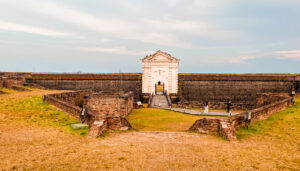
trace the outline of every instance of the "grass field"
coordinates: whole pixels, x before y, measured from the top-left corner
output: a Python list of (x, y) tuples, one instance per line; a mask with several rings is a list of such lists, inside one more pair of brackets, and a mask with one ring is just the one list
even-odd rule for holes
[(140, 131), (184, 131), (188, 130), (191, 125), (197, 120), (205, 117), (203, 116), (198, 116), (185, 114), (167, 110), (154, 108), (142, 108), (138, 109), (134, 109), (132, 113), (127, 117), (128, 120), (134, 128)]
[[(197, 117), (175, 113), (169, 118), (165, 110), (145, 109), (134, 110), (129, 119), (134, 127), (138, 127), (139, 131), (132, 131), (109, 134), (101, 138), (92, 138), (81, 135), (86, 133), (71, 131), (68, 125), (77, 121), (47, 104), (41, 104), (42, 94), (55, 93), (59, 91), (34, 90), (30, 92), (19, 92), (11, 91), (7, 94), (0, 95), (0, 170), (258, 170), (300, 170), (300, 102), (299, 97), (295, 106), (273, 115), (268, 120), (259, 122), (251, 126), (249, 130), (241, 129), (238, 133), (238, 141), (231, 142), (225, 141), (218, 137), (180, 131)], [(166, 117), (168, 122), (172, 120), (170, 128), (163, 120), (158, 119)], [(146, 122), (140, 120), (143, 118), (153, 119)], [(180, 114), (185, 119), (177, 119)], [(167, 129), (160, 131), (162, 127)], [(181, 121), (185, 124), (180, 125)]]
[[(79, 122), (70, 116), (65, 114), (49, 104), (44, 104), (42, 100), (42, 95), (36, 95), (35, 92), (27, 92), (19, 93), (16, 91), (5, 89), (1, 89), (5, 92), (10, 94), (5, 96), (7, 98), (0, 98), (0, 109), (3, 115), (2, 116), (3, 122), (6, 119), (13, 120), (14, 122), (18, 122), (33, 123), (39, 126), (51, 126), (61, 128), (66, 130), (72, 133), (78, 133), (82, 135), (86, 135), (89, 130), (88, 129), (84, 130), (76, 130), (71, 129), (70, 124)], [(48, 93), (48, 91), (43, 91), (44, 93)], [(14, 113), (14, 115), (10, 115), (10, 113)]]
[[(240, 138), (238, 139), (249, 137), (254, 134), (261, 134), (266, 135), (273, 134), (274, 136), (278, 135), (279, 136), (286, 136), (286, 138), (291, 137), (295, 137), (292, 139), (298, 139), (299, 143), (300, 141), (299, 137), (296, 136), (300, 134), (294, 131), (296, 130), (300, 130), (300, 99), (296, 97), (295, 105), (275, 114), (271, 115), (267, 120), (264, 120), (257, 122), (251, 126), (248, 130), (246, 128), (242, 128), (237, 131), (237, 138)], [(282, 135), (281, 132), (286, 132), (286, 134)], [(299, 145), (299, 151), (300, 149), (300, 143)]]

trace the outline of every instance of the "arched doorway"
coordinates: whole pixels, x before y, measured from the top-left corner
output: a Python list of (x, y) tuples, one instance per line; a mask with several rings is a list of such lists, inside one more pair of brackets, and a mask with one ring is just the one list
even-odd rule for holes
[(164, 83), (160, 81), (159, 81), (155, 83), (155, 94), (164, 94)]

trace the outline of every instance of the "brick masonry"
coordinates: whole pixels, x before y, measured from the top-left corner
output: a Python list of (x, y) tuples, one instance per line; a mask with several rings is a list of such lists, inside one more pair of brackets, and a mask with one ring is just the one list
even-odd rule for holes
[(133, 107), (133, 92), (122, 93), (118, 92), (100, 92), (98, 93), (94, 93), (90, 95), (85, 97), (84, 102), (84, 108), (85, 106), (88, 110), (88, 111), (101, 118), (114, 117), (125, 117), (132, 111)]
[(18, 87), (23, 86), (26, 80), (25, 79), (26, 76), (31, 74), (25, 73), (8, 72), (0, 72), (0, 87), (9, 88), (14, 89), (12, 88), (18, 89), (15, 87)]
[(133, 108), (134, 94), (133, 92), (122, 93), (118, 92), (102, 92), (80, 91), (75, 92), (71, 92), (45, 95), (45, 101), (68, 113), (80, 121), (80, 118), (82, 108), (87, 108), (88, 116), (85, 122), (90, 125), (91, 129), (89, 135), (90, 136), (98, 136), (107, 130), (114, 130), (116, 129), (127, 130), (132, 128), (130, 124), (126, 119), (126, 116), (131, 112)]
[(83, 74), (76, 73), (72, 74), (32, 74), (26, 78), (26, 84), (33, 84), (41, 86), (49, 89), (68, 90), (74, 90), (76, 91), (81, 90), (104, 91), (123, 91), (127, 92), (131, 91), (134, 92), (135, 101), (141, 100), (141, 91), (142, 93), (141, 86), (142, 82), (141, 78), (141, 74), (137, 73), (127, 73), (119, 74), (115, 73), (108, 74), (110, 73), (104, 74)]
[[(220, 135), (224, 137), (229, 140), (233, 140), (236, 139), (235, 135), (235, 131), (240, 128), (244, 126), (245, 126), (245, 121), (246, 113), (242, 113), (228, 118), (205, 118), (198, 120), (191, 126), (189, 130), (204, 133), (215, 135)], [(291, 102), (291, 97), (287, 97), (268, 94), (262, 94), (259, 98), (260, 102), (258, 103), (260, 107), (256, 108), (257, 109), (250, 110), (251, 114), (251, 123), (249, 124), (252, 124), (258, 121), (267, 119), (269, 116), (275, 113), (285, 109), (287, 107), (292, 105)], [(263, 99), (267, 99), (267, 101), (262, 103), (261, 100)], [(266, 96), (268, 96), (271, 98), (266, 98)]]
[(183, 106), (198, 107), (203, 107), (205, 101), (208, 101), (210, 108), (225, 109), (227, 100), (230, 100), (232, 103), (232, 108), (237, 109), (245, 109), (247, 110), (256, 108), (255, 103), (258, 93), (285, 93), (290, 94), (294, 87), (298, 92), (300, 88), (298, 85), (300, 81), (300, 77), (296, 75), (288, 74), (284, 75), (270, 74), (179, 74), (179, 92), (178, 92), (180, 101), (179, 105)]
[[(293, 87), (298, 92), (300, 92), (300, 75), (286, 74), (179, 74), (178, 91), (178, 96), (172, 96), (172, 101), (175, 102), (177, 97), (180, 101), (182, 105), (192, 105), (196, 107), (202, 107), (205, 101), (210, 101), (210, 108), (225, 108), (225, 103), (228, 99), (232, 101), (233, 108), (240, 109), (253, 109), (255, 106), (254, 102), (256, 98), (256, 93), (290, 93)], [(54, 74), (31, 74), (26, 76), (26, 85), (37, 85), (51, 89), (70, 90), (83, 90), (106, 91), (118, 91), (122, 90), (127, 92), (132, 90), (134, 93), (135, 101), (141, 100), (146, 102), (148, 99), (143, 99), (142, 92), (142, 86), (141, 73), (126, 73), (120, 74), (116, 73), (112, 74), (82, 74), (78, 73), (68, 74), (52, 73)]]
[[(68, 101), (64, 101), (58, 98), (57, 97), (61, 94), (49, 94), (44, 96), (44, 101), (47, 102), (52, 105), (69, 114), (78, 120), (80, 120), (80, 116), (82, 108), (71, 103), (68, 103)], [(75, 92), (71, 92), (68, 94), (72, 94)]]

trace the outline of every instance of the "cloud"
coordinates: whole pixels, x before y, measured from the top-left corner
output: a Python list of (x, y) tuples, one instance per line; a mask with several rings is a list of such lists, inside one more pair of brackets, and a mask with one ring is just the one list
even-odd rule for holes
[(210, 64), (221, 64), (219, 65), (228, 64), (247, 64), (248, 62), (248, 60), (255, 59), (261, 57), (261, 56), (252, 55), (244, 54), (242, 55), (241, 55), (234, 57), (214, 57), (204, 58), (203, 61)]
[(146, 55), (154, 52), (152, 51), (140, 51), (130, 50), (124, 47), (109, 48), (95, 47), (93, 48), (80, 48), (80, 50), (82, 50), (92, 52), (99, 52), (111, 54), (129, 55)]
[(247, 55), (243, 55), (241, 56), (230, 58), (229, 57), (228, 63), (235, 64), (247, 64), (247, 60), (258, 58), (255, 56)]
[(62, 37), (75, 36), (74, 34), (66, 32), (61, 32), (44, 28), (36, 27), (25, 25), (18, 24), (2, 21), (0, 21), (0, 30), (12, 31), (19, 32), (29, 33), (32, 34), (45, 36), (56, 37)]
[[(185, 26), (193, 27), (191, 24), (184, 21), (184, 23), (179, 23), (175, 21), (163, 22), (163, 21), (156, 23), (163, 26), (154, 28), (152, 27), (155, 23), (145, 20), (137, 22), (132, 22), (125, 20), (120, 19), (97, 16), (97, 17), (79, 10), (72, 9), (68, 7), (47, 2), (44, 1), (43, 3), (39, 3), (35, 2), (32, 7), (36, 11), (40, 13), (54, 17), (57, 19), (62, 20), (66, 22), (75, 24), (90, 30), (106, 34), (109, 34), (116, 37), (121, 38), (141, 41), (147, 43), (153, 43), (159, 45), (169, 45), (179, 47), (191, 47), (187, 43), (183, 43), (173, 34), (168, 33), (168, 29), (165, 28), (172, 28), (178, 30), (184, 31)], [(190, 31), (188, 27), (185, 31)]]
[(291, 51), (276, 51), (275, 53), (278, 59), (287, 59), (300, 60), (300, 50), (293, 50)]
[[(23, 4), (39, 14), (50, 16), (67, 23), (76, 25), (86, 29), (107, 35), (113, 36), (116, 38), (121, 39), (134, 40), (146, 43), (152, 43), (158, 45), (169, 46), (183, 48), (195, 48), (199, 46), (184, 36), (186, 35), (201, 36), (211, 38), (214, 40), (223, 39), (230, 40), (243, 35), (237, 32), (227, 31), (223, 27), (222, 29), (214, 24), (207, 20), (188, 19), (180, 18), (173, 16), (164, 15), (158, 18), (152, 16), (146, 17), (138, 17), (128, 20), (127, 18), (119, 17), (118, 18), (93, 14), (77, 9), (61, 3), (56, 3), (49, 1), (28, 1), (32, 3)], [(165, 1), (169, 4), (177, 4), (185, 1), (175, 1), (177, 2)], [(200, 3), (201, 9), (212, 3)]]

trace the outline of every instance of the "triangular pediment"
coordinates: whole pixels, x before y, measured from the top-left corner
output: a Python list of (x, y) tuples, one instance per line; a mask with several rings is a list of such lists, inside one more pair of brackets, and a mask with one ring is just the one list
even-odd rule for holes
[(179, 62), (179, 59), (176, 58), (171, 56), (171, 55), (165, 52), (158, 50), (158, 51), (151, 55), (149, 55), (143, 58), (142, 61), (145, 62)]

